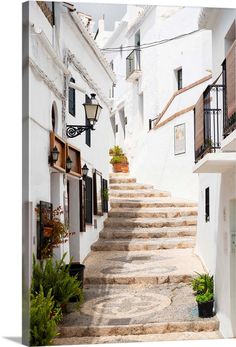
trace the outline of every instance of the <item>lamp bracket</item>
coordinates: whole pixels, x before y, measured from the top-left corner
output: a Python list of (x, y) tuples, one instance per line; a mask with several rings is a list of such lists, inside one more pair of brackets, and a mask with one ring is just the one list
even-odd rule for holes
[(66, 134), (68, 138), (72, 138), (76, 137), (80, 135), (85, 131), (90, 129), (91, 130), (95, 130), (92, 124), (88, 125), (67, 125), (66, 128)]

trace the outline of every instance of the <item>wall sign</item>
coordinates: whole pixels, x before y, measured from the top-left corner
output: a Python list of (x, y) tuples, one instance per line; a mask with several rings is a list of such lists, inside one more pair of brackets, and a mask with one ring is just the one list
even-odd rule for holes
[(174, 126), (174, 153), (175, 155), (182, 154), (186, 152), (186, 138), (185, 123), (184, 123), (182, 124), (181, 124)]

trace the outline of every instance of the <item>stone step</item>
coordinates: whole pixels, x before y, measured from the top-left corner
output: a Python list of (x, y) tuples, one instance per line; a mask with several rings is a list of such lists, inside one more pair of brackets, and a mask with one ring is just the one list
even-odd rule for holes
[(149, 190), (145, 189), (141, 190), (114, 190), (110, 189), (109, 191), (109, 195), (112, 199), (112, 197), (129, 198), (148, 197), (166, 197), (170, 196), (170, 194), (169, 192), (154, 190), (155, 189)]
[(137, 218), (176, 218), (186, 216), (197, 216), (198, 211), (196, 207), (172, 208), (174, 207), (170, 208), (157, 208), (153, 209), (149, 208), (137, 208), (139, 209), (131, 208), (113, 208), (109, 211), (108, 216), (111, 217)]
[(145, 240), (147, 239), (131, 239), (133, 240), (121, 239), (110, 240), (104, 239), (100, 239), (91, 246), (92, 251), (136, 251), (157, 250), (161, 249), (184, 248), (193, 248), (195, 245), (195, 239), (190, 237), (179, 237), (177, 238), (169, 238), (151, 239)]
[(160, 228), (163, 227), (171, 227), (190, 226), (197, 225), (197, 218), (194, 216), (185, 216), (187, 217), (171, 218), (131, 218), (116, 218), (110, 217), (104, 221), (104, 226), (107, 227), (114, 228), (135, 227), (143, 228), (154, 227)]
[(159, 228), (139, 228), (129, 229), (127, 228), (123, 229), (119, 229), (105, 228), (100, 232), (100, 236), (101, 238), (110, 239), (122, 238), (123, 239), (130, 239), (135, 238), (137, 239), (142, 238), (140, 239), (160, 238), (164, 237), (169, 238), (175, 237), (194, 236), (196, 235), (196, 226), (184, 227), (185, 226), (176, 228), (178, 227), (171, 228), (167, 227)]
[(151, 185), (136, 183), (123, 183), (121, 184), (110, 184), (109, 188), (114, 191), (115, 190), (127, 190), (125, 191), (134, 190), (149, 190), (153, 189), (153, 186)]
[(124, 183), (136, 183), (136, 178), (126, 177), (112, 177), (114, 178), (110, 178), (109, 181), (110, 184), (114, 184), (115, 182), (115, 184)]
[(107, 285), (85, 285), (84, 289), (86, 300), (79, 310), (76, 310), (76, 304), (68, 305), (68, 314), (64, 316), (59, 328), (59, 331), (62, 337), (108, 336), (141, 335), (174, 333), (187, 332), (210, 332), (218, 330), (219, 323), (216, 317), (205, 319), (199, 319), (197, 305), (191, 287), (183, 283), (179, 284), (168, 284), (147, 286)]
[(146, 285), (168, 283), (178, 283), (180, 282), (189, 283), (196, 274), (195, 272), (204, 273), (205, 271), (200, 259), (194, 254), (193, 249), (164, 249), (166, 250), (144, 251), (91, 251), (85, 262), (85, 283), (92, 284), (139, 284)]
[(96, 336), (72, 337), (61, 337), (54, 339), (54, 345), (69, 345), (92, 344), (102, 344), (107, 343), (111, 344), (116, 343), (121, 343), (144, 342), (169, 341), (197, 340), (206, 340), (221, 339), (222, 335), (217, 331), (201, 331), (197, 332), (193, 331), (189, 332), (176, 332), (159, 334), (135, 335), (124, 335)]
[(120, 199), (114, 198), (110, 199), (110, 204), (112, 208), (140, 208), (144, 207), (149, 208), (180, 207), (196, 207), (198, 206), (196, 202), (193, 202), (181, 199), (175, 199), (167, 197), (161, 197), (159, 198), (155, 198), (133, 199)]
[[(121, 336), (134, 335), (136, 336), (152, 334), (161, 334), (164, 341), (165, 337), (165, 334), (176, 332), (182, 334), (186, 332), (193, 333), (202, 332), (202, 340), (203, 338), (203, 332), (213, 332), (218, 331), (219, 327), (219, 322), (215, 319), (210, 319), (212, 320), (204, 321), (201, 320), (192, 322), (187, 321), (179, 322), (159, 323), (127, 325), (101, 326), (94, 326), (90, 325), (84, 326), (60, 326), (59, 331), (60, 335), (64, 337), (84, 337), (88, 336), (92, 337), (113, 336)], [(217, 335), (219, 339), (219, 334), (217, 334)], [(159, 336), (159, 337), (161, 341), (161, 337)]]
[(113, 172), (109, 174), (109, 178), (125, 178), (130, 177), (130, 173), (121, 173), (123, 172), (115, 173)]

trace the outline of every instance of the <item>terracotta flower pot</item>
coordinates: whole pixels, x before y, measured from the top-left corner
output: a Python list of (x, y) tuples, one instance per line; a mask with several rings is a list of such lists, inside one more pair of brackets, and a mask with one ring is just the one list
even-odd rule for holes
[(116, 172), (122, 172), (122, 163), (114, 163), (113, 166), (113, 171)]
[(122, 172), (127, 173), (129, 172), (129, 164), (127, 163), (123, 164), (122, 165), (122, 169), (121, 167), (122, 171)]
[(45, 238), (46, 237), (47, 238), (52, 236), (53, 229), (54, 228), (45, 226), (43, 230), (43, 234)]

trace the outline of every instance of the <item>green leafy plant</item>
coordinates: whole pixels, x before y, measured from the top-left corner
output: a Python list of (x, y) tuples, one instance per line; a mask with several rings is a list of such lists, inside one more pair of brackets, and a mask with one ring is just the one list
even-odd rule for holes
[(122, 163), (122, 157), (120, 156), (113, 156), (111, 160), (110, 161), (111, 164)]
[(103, 195), (103, 199), (106, 201), (108, 201), (109, 197), (109, 194), (108, 189), (103, 189), (102, 193)]
[(57, 325), (62, 317), (62, 313), (60, 308), (56, 306), (52, 295), (51, 296), (52, 290), (51, 288), (45, 297), (44, 290), (41, 284), (39, 292), (31, 292), (30, 309), (30, 346), (38, 346), (51, 345), (53, 339), (58, 335), (57, 330)]
[(196, 297), (196, 301), (199, 303), (203, 303), (208, 302), (213, 300), (213, 293), (207, 292), (203, 294), (198, 294)]
[(60, 307), (64, 307), (68, 302), (71, 297), (76, 297), (77, 303), (78, 308), (83, 301), (83, 291), (81, 287), (81, 282), (77, 280), (77, 276), (70, 276), (69, 271), (72, 259), (68, 265), (64, 263), (65, 253), (62, 259), (58, 261), (51, 258), (39, 263), (36, 262), (35, 255), (33, 258), (33, 272), (31, 290), (32, 293), (39, 292), (41, 285), (46, 296), (50, 290), (54, 298), (55, 304)]
[(214, 291), (214, 285), (213, 276), (211, 276), (208, 274), (201, 274), (197, 273), (198, 276), (192, 280), (191, 285), (193, 290), (198, 294), (205, 294), (206, 292), (213, 293)]
[(113, 146), (115, 147), (110, 148), (109, 153), (110, 156), (121, 156), (123, 153), (123, 149), (122, 151), (121, 147), (117, 146)]

